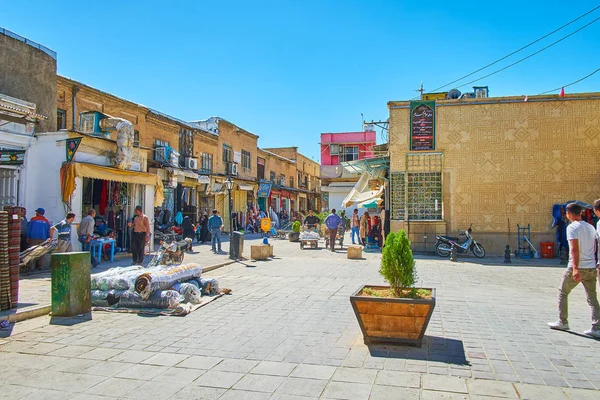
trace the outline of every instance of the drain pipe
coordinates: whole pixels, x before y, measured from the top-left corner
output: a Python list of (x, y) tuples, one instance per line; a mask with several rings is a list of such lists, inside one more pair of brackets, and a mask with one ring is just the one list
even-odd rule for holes
[(99, 125), (102, 130), (108, 132), (116, 131), (117, 133), (116, 144), (117, 146), (114, 164), (117, 168), (122, 170), (131, 168), (133, 152), (134, 128), (132, 123), (126, 119), (114, 117), (107, 117), (100, 120)]
[(77, 111), (76, 104), (76, 97), (79, 90), (79, 89), (80, 88), (73, 84), (72, 89), (72, 131), (77, 131), (76, 120)]

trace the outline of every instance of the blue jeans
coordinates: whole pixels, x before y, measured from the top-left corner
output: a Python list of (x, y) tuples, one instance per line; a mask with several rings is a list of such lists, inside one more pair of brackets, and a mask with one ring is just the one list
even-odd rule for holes
[(220, 239), (221, 233), (221, 229), (215, 228), (214, 227), (211, 231), (212, 241), (211, 239), (212, 249), (214, 252), (216, 249), (215, 245), (218, 243), (218, 251), (221, 251), (221, 237)]
[(91, 255), (91, 261), (92, 267), (96, 267), (98, 263), (95, 257), (93, 252), (90, 252), (91, 247), (91, 243), (86, 241), (87, 240), (87, 236), (85, 235), (81, 235), (83, 236), (79, 236), (79, 240), (82, 246), (82, 251), (89, 251)]
[(355, 235), (356, 235), (358, 239), (358, 243), (360, 244), (360, 240), (359, 227), (353, 227), (351, 230), (351, 236), (352, 244), (355, 244)]

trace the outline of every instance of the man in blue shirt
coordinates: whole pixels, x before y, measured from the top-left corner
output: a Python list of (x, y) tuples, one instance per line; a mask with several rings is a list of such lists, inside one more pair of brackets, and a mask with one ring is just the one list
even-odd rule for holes
[(208, 228), (211, 233), (212, 237), (212, 250), (213, 252), (217, 251), (216, 245), (218, 242), (218, 252), (222, 252), (221, 245), (221, 231), (223, 224), (222, 218), (218, 215), (218, 211), (214, 208), (213, 214), (209, 219), (208, 224)]
[(334, 248), (335, 246), (335, 242), (338, 228), (342, 221), (341, 217), (336, 214), (336, 209), (332, 209), (331, 214), (328, 215), (325, 220), (325, 224), (329, 232), (330, 238), (330, 247), (332, 252), (335, 252)]
[[(27, 242), (29, 246), (39, 245), (43, 243), (52, 236), (53, 230), (49, 221), (44, 215), (46, 211), (42, 208), (35, 209), (36, 216), (30, 219), (27, 229)], [(29, 269), (41, 269), (49, 265), (49, 257), (44, 256), (31, 262)]]
[(71, 231), (71, 223), (74, 221), (75, 215), (74, 213), (68, 213), (65, 218), (53, 227), (58, 233), (58, 246), (56, 252), (63, 253), (72, 252)]

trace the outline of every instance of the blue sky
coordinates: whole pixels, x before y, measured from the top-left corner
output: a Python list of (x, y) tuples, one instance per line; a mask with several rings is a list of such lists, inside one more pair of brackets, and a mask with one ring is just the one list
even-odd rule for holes
[[(453, 1), (380, 1), (376, 0), (316, 1), (114, 1), (2, 1), (0, 8), (0, 25), (57, 51), (60, 74), (186, 120), (195, 120), (218, 115), (258, 135), (260, 147), (298, 146), (301, 152), (319, 161), (319, 133), (361, 130), (361, 112), (367, 120), (384, 120), (388, 118), (387, 101), (413, 99), (422, 80), (426, 90), (431, 90), (483, 66), (538, 38), (600, 4), (600, 1), (548, 0), (486, 2), (469, 0)], [(475, 84), (488, 85), (492, 96), (535, 94), (575, 81), (600, 67), (600, 25), (599, 21), (564, 41), (523, 63)], [(474, 76), (484, 75), (527, 55), (600, 16), (599, 10), (530, 48)], [(600, 73), (570, 88), (566, 92), (600, 91)]]

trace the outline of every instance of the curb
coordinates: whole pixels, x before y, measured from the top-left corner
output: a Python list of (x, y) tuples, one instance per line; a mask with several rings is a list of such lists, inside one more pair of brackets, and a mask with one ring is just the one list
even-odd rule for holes
[[(17, 309), (15, 313), (3, 316), (0, 316), (0, 321), (7, 320), (11, 323), (21, 322), (26, 320), (35, 318), (47, 315), (51, 312), (52, 308), (51, 304), (46, 304), (20, 310)], [(210, 266), (203, 268), (203, 272), (208, 272), (213, 271), (222, 267), (230, 265), (237, 262), (246, 260), (246, 258), (241, 258), (237, 260), (230, 260), (226, 262)]]

